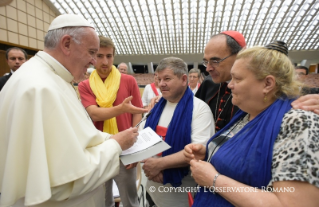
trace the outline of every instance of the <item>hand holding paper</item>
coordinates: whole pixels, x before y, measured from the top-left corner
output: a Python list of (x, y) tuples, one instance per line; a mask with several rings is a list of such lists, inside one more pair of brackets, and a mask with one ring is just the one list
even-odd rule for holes
[(144, 159), (148, 158), (166, 150), (170, 148), (170, 146), (159, 137), (151, 128), (148, 127), (140, 131), (136, 141), (133, 146), (126, 150), (122, 152), (121, 157), (120, 157), (124, 165), (130, 164), (136, 162), (138, 162)]
[(126, 155), (135, 153), (139, 151), (141, 151), (150, 147), (162, 141), (162, 139), (150, 128), (148, 127), (141, 131), (140, 130), (138, 137), (137, 135), (137, 140), (134, 144), (133, 146), (128, 149), (123, 151), (121, 155)]

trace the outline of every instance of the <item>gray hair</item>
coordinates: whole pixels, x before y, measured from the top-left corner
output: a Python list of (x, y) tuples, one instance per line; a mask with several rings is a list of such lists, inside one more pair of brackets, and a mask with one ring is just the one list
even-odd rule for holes
[(156, 72), (159, 72), (164, 70), (168, 68), (172, 70), (173, 70), (174, 74), (175, 75), (180, 78), (181, 76), (185, 74), (187, 75), (188, 73), (188, 69), (187, 65), (182, 59), (175, 57), (167, 57), (169, 58), (165, 58), (160, 61), (159, 64), (156, 69)]
[(128, 69), (128, 65), (124, 62), (120, 62), (122, 63), (118, 64), (117, 68), (119, 69), (119, 67), (121, 64), (125, 64), (127, 67)]
[(61, 28), (53, 30), (48, 31), (48, 32), (45, 37), (44, 41), (44, 45), (46, 49), (55, 49), (61, 39), (64, 35), (70, 35), (75, 43), (79, 45), (83, 36), (86, 32), (85, 27), (63, 27), (65, 28)]
[(198, 79), (200, 76), (200, 72), (201, 74), (200, 70), (199, 70), (195, 68), (191, 69), (188, 73), (190, 74), (193, 73), (197, 73), (198, 75)]

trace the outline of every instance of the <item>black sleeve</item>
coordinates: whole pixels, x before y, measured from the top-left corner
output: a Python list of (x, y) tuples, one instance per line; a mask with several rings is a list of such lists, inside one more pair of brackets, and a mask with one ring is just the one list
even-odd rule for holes
[(218, 84), (216, 84), (212, 81), (210, 75), (209, 78), (206, 77), (200, 86), (198, 90), (195, 95), (195, 97), (196, 97), (207, 103), (213, 95), (214, 94), (218, 91), (218, 87), (215, 86)]

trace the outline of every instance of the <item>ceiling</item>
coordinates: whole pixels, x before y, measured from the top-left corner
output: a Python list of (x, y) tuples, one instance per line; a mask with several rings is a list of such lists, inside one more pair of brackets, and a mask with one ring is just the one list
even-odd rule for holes
[(227, 30), (236, 30), (242, 33), (245, 37), (248, 47), (255, 45), (264, 45), (274, 40), (284, 40), (291, 51), (319, 51), (319, 0), (313, 0), (269, 0), (265, 1), (261, 0), (199, 0), (195, 1), (183, 0), (64, 0), (50, 0), (51, 4), (57, 9), (60, 14), (71, 13), (82, 15), (95, 26), (98, 34), (110, 37), (116, 45), (118, 55), (146, 55), (187, 54), (202, 54), (206, 43), (211, 35)]

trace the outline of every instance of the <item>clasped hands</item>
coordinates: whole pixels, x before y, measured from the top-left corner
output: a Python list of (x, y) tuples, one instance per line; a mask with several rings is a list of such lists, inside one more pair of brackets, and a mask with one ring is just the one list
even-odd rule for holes
[(184, 147), (184, 157), (186, 162), (190, 164), (190, 168), (192, 173), (192, 177), (194, 178), (195, 182), (201, 186), (205, 186), (209, 187), (212, 185), (214, 177), (217, 172), (213, 165), (212, 165), (208, 162), (204, 161), (206, 152), (206, 147), (201, 144), (189, 144)]
[(149, 158), (142, 161), (140, 162), (144, 163), (143, 168), (145, 175), (148, 179), (154, 181), (154, 182), (163, 183), (163, 173), (161, 168), (159, 162), (161, 158), (157, 158), (151, 157), (153, 158)]
[[(192, 172), (192, 176), (197, 183), (202, 186), (206, 186), (210, 187), (213, 182), (214, 176), (217, 172), (213, 166), (209, 163), (204, 161), (206, 152), (206, 147), (200, 144), (190, 144), (185, 146), (184, 151), (184, 158), (186, 162), (190, 164), (190, 168)], [(142, 161), (144, 163), (143, 168), (145, 174), (148, 179), (159, 183), (163, 183), (163, 170), (165, 170), (161, 168), (160, 159), (162, 158), (150, 158)]]

